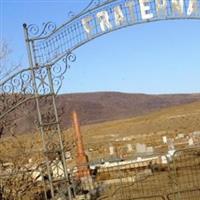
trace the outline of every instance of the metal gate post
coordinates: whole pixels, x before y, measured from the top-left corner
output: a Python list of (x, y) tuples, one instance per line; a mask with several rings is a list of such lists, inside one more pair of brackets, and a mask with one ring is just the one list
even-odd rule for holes
[[(53, 172), (52, 171), (48, 154), (56, 154), (56, 150), (49, 149), (49, 145), (54, 147), (55, 146), (56, 146), (61, 156), (58, 161), (58, 162), (55, 163), (56, 167), (59, 167), (60, 161), (62, 165), (62, 174), (64, 175), (63, 179), (65, 180), (66, 187), (69, 187), (65, 190), (69, 192), (68, 193), (69, 200), (73, 199), (72, 198), (70, 187), (70, 182), (67, 170), (65, 155), (62, 134), (61, 136), (61, 131), (59, 121), (55, 98), (56, 94), (55, 95), (54, 87), (52, 71), (52, 65), (41, 66), (37, 66), (35, 63), (34, 54), (33, 41), (29, 39), (28, 30), (28, 28), (26, 24), (24, 24), (24, 31), (27, 48), (28, 56), (32, 74), (32, 81), (34, 92), (37, 109), (38, 118), (40, 131), (43, 145), (43, 149), (45, 157), (46, 167), (47, 165), (48, 181), (50, 186), (51, 194), (52, 198), (55, 198), (55, 194), (53, 182), (54, 178), (51, 172)], [(46, 72), (49, 90), (48, 94), (43, 94), (47, 96), (51, 99), (52, 107), (52, 115), (55, 119), (52, 123), (50, 120), (46, 123), (43, 122), (43, 121), (40, 104), (39, 102), (40, 98), (40, 95), (38, 91), (36, 76), (36, 71), (41, 69), (39, 68), (43, 68)], [(47, 130), (45, 130), (45, 127), (48, 127), (53, 132), (49, 134)], [(58, 141), (54, 141), (54, 140), (53, 136), (56, 134)], [(42, 82), (40, 83), (45, 85), (44, 80), (38, 80)], [(45, 136), (47, 136), (48, 135), (47, 139)]]
[[(40, 133), (41, 133), (43, 144), (43, 149), (46, 153), (47, 150), (44, 141), (44, 132), (42, 120), (40, 107), (39, 104), (39, 96), (37, 87), (36, 83), (35, 72), (35, 67), (36, 67), (33, 60), (33, 57), (30, 45), (31, 45), (30, 43), (31, 41), (29, 39), (27, 25), (25, 24), (23, 24), (24, 33), (26, 45), (28, 56), (29, 64), (31, 69), (32, 77), (32, 81), (34, 93), (36, 104), (38, 117)], [(52, 176), (51, 175), (49, 161), (47, 157), (45, 156), (47, 168), (47, 170), (49, 181), (51, 193), (51, 196), (54, 197), (54, 192), (52, 180)]]

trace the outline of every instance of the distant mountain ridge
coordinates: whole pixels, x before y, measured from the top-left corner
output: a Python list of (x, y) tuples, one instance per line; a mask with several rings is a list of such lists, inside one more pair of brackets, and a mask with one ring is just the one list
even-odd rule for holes
[(141, 115), (164, 108), (179, 105), (190, 103), (197, 101), (200, 101), (200, 94), (169, 94), (159, 95), (137, 94), (126, 93), (114, 92), (95, 92), (93, 93), (83, 93), (69, 94), (59, 95), (57, 101), (58, 108), (63, 107), (65, 112), (65, 117), (70, 116), (71, 109), (75, 109), (79, 114), (82, 124), (93, 123), (111, 120), (122, 119)]
[[(92, 93), (86, 93), (66, 94), (58, 95), (56, 99), (57, 106), (60, 116), (61, 126), (63, 130), (71, 126), (71, 113), (74, 108), (77, 111), (82, 125), (100, 122), (110, 121), (143, 115), (151, 112), (156, 111), (162, 108), (167, 108), (173, 106), (180, 105), (200, 101), (200, 94), (180, 94), (158, 95), (138, 94), (134, 94), (115, 92), (96, 92)], [(35, 131), (35, 126), (33, 123), (37, 117), (36, 108), (28, 106), (25, 108), (31, 110), (31, 113), (16, 119), (18, 125), (15, 132), (20, 133), (27, 133)], [(46, 104), (40, 106), (45, 109)]]

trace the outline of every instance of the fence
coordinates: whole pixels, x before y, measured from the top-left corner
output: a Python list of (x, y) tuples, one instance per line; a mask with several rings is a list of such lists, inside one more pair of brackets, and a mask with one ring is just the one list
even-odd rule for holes
[[(140, 161), (134, 160), (102, 163), (98, 165), (76, 166), (69, 174), (71, 182), (71, 190), (73, 191), (74, 197), (70, 198), (66, 195), (66, 199), (71, 199), (77, 197), (83, 196), (84, 200), (88, 199), (97, 200), (200, 200), (200, 147), (190, 148), (176, 151), (172, 157), (165, 157), (167, 162), (163, 162), (163, 155), (146, 158)], [(5, 181), (11, 181), (20, 178), (25, 178), (24, 184), (30, 184), (26, 185), (18, 186), (19, 191), (22, 192), (21, 188), (27, 190), (22, 194), (15, 194), (16, 199), (24, 200), (29, 199), (50, 199), (49, 188), (45, 183), (45, 176), (37, 177), (37, 181), (33, 181), (26, 173), (33, 175), (30, 170), (25, 173), (20, 172), (22, 176), (19, 173), (10, 175), (10, 179), (0, 176), (1, 186), (4, 186)], [(58, 193), (61, 191), (62, 181), (62, 174), (58, 173), (57, 181), (53, 183), (58, 190), (54, 193)], [(54, 167), (52, 167), (52, 172), (55, 177), (56, 175)], [(4, 192), (9, 191), (9, 188), (4, 187)], [(66, 193), (67, 188), (62, 188), (63, 193)]]
[[(165, 157), (167, 161), (166, 164), (162, 162), (161, 156), (157, 156), (140, 161), (123, 161), (115, 163), (105, 163), (95, 167), (91, 173), (92, 178), (87, 179), (87, 176), (82, 175), (82, 182), (84, 186), (83, 190), (93, 191), (96, 195), (96, 199), (101, 200), (103, 199), (108, 200), (148, 200), (200, 200), (200, 148), (198, 147), (186, 149), (177, 151), (170, 157)], [(76, 170), (80, 171), (86, 167), (78, 166)]]

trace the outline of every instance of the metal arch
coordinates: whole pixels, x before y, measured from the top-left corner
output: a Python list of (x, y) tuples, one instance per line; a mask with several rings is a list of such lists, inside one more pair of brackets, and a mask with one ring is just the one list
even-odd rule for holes
[[(133, 26), (134, 25), (132, 24), (127, 24), (127, 25), (120, 27), (115, 28), (117, 29), (112, 29), (112, 30), (108, 32), (104, 32), (95, 36), (96, 37), (91, 38), (84, 42), (79, 45), (78, 45), (71, 49), (71, 52), (75, 51), (75, 50), (91, 41), (102, 36), (113, 32), (127, 27)], [(160, 19), (156, 19), (146, 22), (148, 21), (138, 22), (134, 24), (135, 25), (140, 25), (146, 23), (150, 23), (162, 21), (181, 20), (200, 20), (200, 15), (199, 17), (181, 18), (170, 18)], [(53, 64), (59, 61), (60, 60), (59, 58), (55, 60), (52, 64)], [(61, 60), (64, 55), (65, 57), (65, 55), (64, 53), (61, 57)]]
[[(149, 20), (143, 20), (141, 17), (140, 9), (138, 0), (134, 0), (136, 1), (133, 8), (135, 12), (134, 13), (136, 19), (134, 21), (130, 20), (131, 16), (129, 12), (125, 6), (126, 0), (107, 0), (95, 1), (93, 0), (80, 14), (74, 16), (64, 24), (57, 28), (53, 23), (49, 22), (45, 25), (43, 23), (43, 27), (39, 34), (39, 29), (36, 25), (32, 25), (28, 26), (28, 30), (29, 34), (34, 33), (36, 37), (30, 37), (29, 40), (32, 44), (32, 50), (35, 56), (34, 59), (37, 65), (41, 66), (44, 65), (53, 65), (61, 59), (67, 54), (71, 52), (90, 41), (94, 39), (103, 35), (122, 28), (139, 24), (164, 20), (174, 20), (187, 19), (200, 20), (200, 5), (198, 6), (199, 12), (198, 14), (189, 16), (185, 13), (180, 16), (173, 13), (171, 7), (167, 8), (167, 16), (162, 16), (158, 15), (156, 10), (155, 3), (151, 5), (153, 9), (152, 8), (152, 13), (154, 13), (154, 17)], [(100, 30), (100, 26), (96, 17), (96, 13), (103, 10), (107, 11), (110, 16), (110, 23), (114, 26), (110, 29), (104, 32)], [(116, 6), (122, 6), (126, 22), (119, 26), (114, 25), (113, 8)], [(81, 20), (88, 16), (92, 16), (91, 22), (93, 30), (93, 34), (88, 35), (84, 30)], [(167, 0), (169, 6), (172, 0)], [(188, 3), (188, 0), (185, 0), (185, 3)], [(199, 4), (200, 0), (197, 0)]]
[[(127, 27), (144, 24), (145, 23), (150, 23), (162, 21), (166, 21), (179, 20), (200, 20), (200, 15), (199, 17), (195, 17), (175, 18), (156, 19), (152, 20), (147, 22), (148, 21), (139, 22), (132, 24), (127, 24), (123, 26), (119, 27), (115, 27), (117, 28), (111, 30), (107, 32), (101, 32), (101, 33), (96, 35), (93, 37), (91, 37), (85, 41), (81, 42), (83, 43), (78, 44), (72, 48), (68, 51), (68, 50), (62, 54), (57, 58), (56, 58), (51, 62), (47, 62), (47, 65), (52, 65), (52, 66), (58, 62), (60, 60), (66, 56), (67, 53), (67, 56), (69, 52), (73, 52), (80, 47), (95, 39), (96, 39), (102, 36), (113, 32)], [(39, 65), (40, 65), (40, 63), (36, 63)], [(45, 66), (45, 63), (41, 63), (44, 64)], [(75, 56), (74, 53), (73, 55)]]

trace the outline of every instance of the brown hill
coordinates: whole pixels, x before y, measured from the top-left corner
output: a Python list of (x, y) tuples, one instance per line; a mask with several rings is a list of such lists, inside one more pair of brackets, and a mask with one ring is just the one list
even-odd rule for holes
[[(125, 119), (105, 122), (82, 126), (81, 130), (83, 137), (84, 142), (87, 149), (92, 149), (92, 153), (89, 154), (94, 158), (105, 158), (106, 154), (109, 158), (109, 146), (113, 146), (118, 148), (116, 154), (124, 152), (126, 155), (127, 151), (127, 144), (132, 144), (135, 152), (135, 147), (136, 143), (145, 144), (148, 146), (153, 146), (156, 153), (166, 153), (168, 148), (163, 142), (162, 136), (166, 136), (174, 139), (174, 144), (176, 149), (182, 149), (188, 147), (188, 140), (187, 136), (191, 136), (194, 131), (196, 133), (196, 137), (193, 137), (195, 144), (200, 144), (200, 139), (199, 135), (200, 127), (200, 101), (193, 103), (170, 107), (171, 108), (164, 108), (158, 111), (152, 112), (148, 114), (141, 116)], [(73, 134), (73, 130), (69, 128), (67, 134)], [(176, 137), (180, 135), (184, 135), (184, 137)], [(131, 152), (131, 156), (134, 154)]]
[(62, 120), (66, 124), (69, 119), (70, 113), (72, 109), (76, 109), (80, 116), (81, 120), (83, 124), (93, 123), (112, 120), (118, 119), (122, 119), (141, 115), (164, 108), (170, 107), (172, 106), (185, 104), (193, 102), (200, 100), (200, 94), (185, 94), (163, 95), (155, 95), (137, 94), (133, 94), (113, 92), (97, 92), (99, 93), (66, 94), (58, 96), (57, 102), (58, 108), (63, 108), (64, 114)]
[[(70, 116), (72, 109), (76, 109), (79, 115), (82, 124), (88, 124), (128, 118), (143, 115), (163, 108), (190, 103), (197, 101), (200, 101), (200, 94), (184, 94), (162, 95), (131, 94), (126, 93), (110, 92), (99, 92), (95, 93), (88, 93), (66, 94), (60, 95), (56, 98), (58, 110), (60, 115), (62, 128), (66, 129), (67, 127), (71, 126), (71, 121)], [(35, 122), (37, 116), (36, 109), (34, 103), (28, 105), (23, 107), (23, 113), (19, 116), (15, 114), (10, 116), (11, 121), (17, 125), (12, 131), (15, 133), (26, 133), (35, 132), (36, 128), (34, 121)], [(41, 107), (46, 110), (48, 109), (48, 102), (41, 103)], [(20, 109), (16, 111), (19, 113)]]

